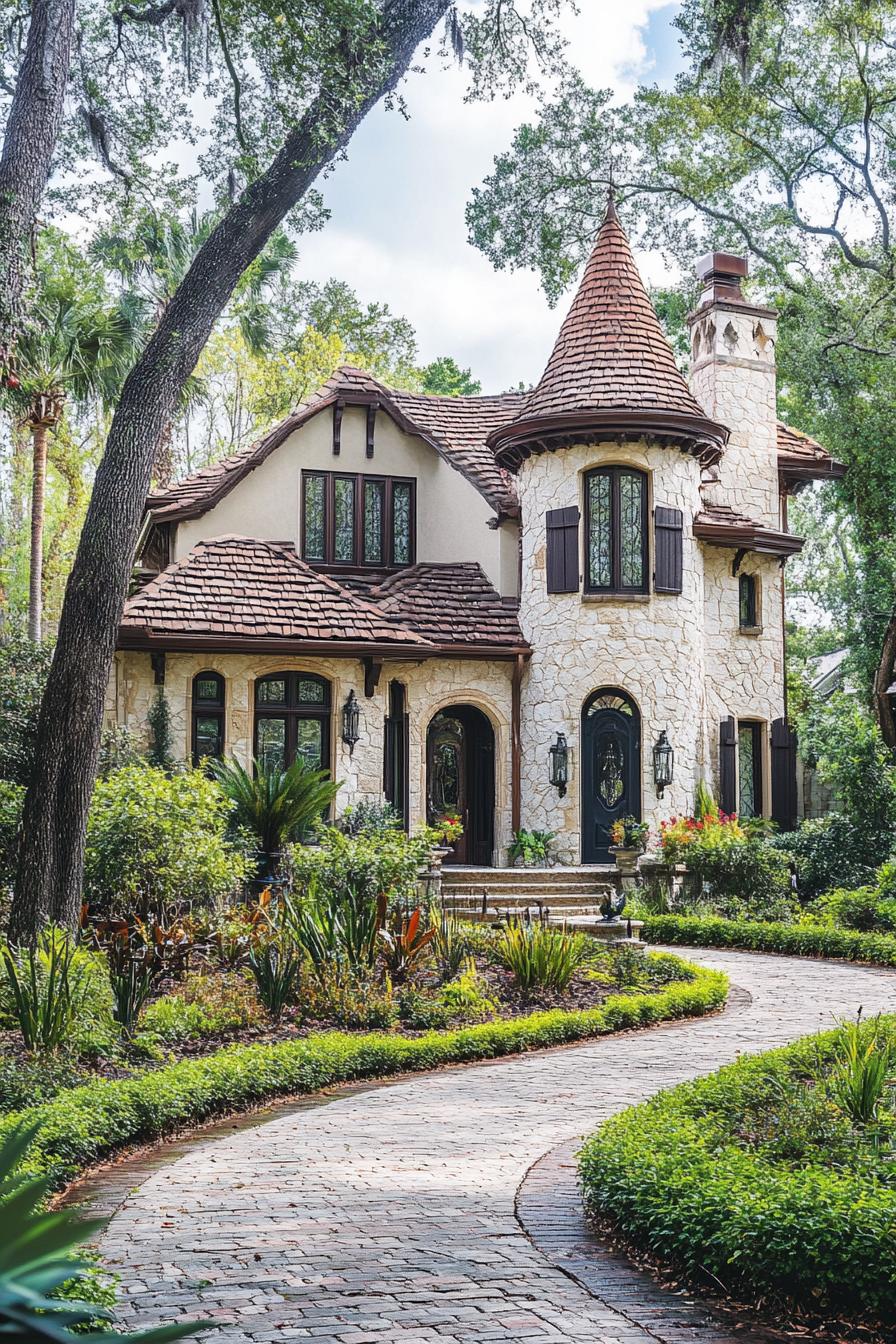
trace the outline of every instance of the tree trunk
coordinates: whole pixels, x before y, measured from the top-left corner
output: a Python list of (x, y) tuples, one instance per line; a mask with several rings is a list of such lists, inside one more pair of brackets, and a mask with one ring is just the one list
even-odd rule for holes
[(884, 637), (881, 655), (874, 681), (874, 701), (876, 714), (884, 740), (891, 749), (896, 750), (896, 723), (888, 689), (896, 680), (896, 609), (893, 610)]
[(33, 452), (30, 547), (28, 630), (29, 639), (36, 644), (40, 642), (42, 634), (43, 551), (48, 427), (46, 423), (37, 421), (31, 424)]
[(101, 732), (103, 706), (136, 540), (159, 438), (207, 340), (245, 268), (257, 257), (278, 225), (345, 145), (367, 112), (398, 84), (417, 49), (449, 7), (452, 0), (389, 0), (380, 23), (381, 64), (364, 98), (347, 92), (338, 74), (323, 86), (267, 170), (246, 189), (200, 249), (123, 388), (98, 473), (63, 605), (55, 653), (39, 717), (35, 765), (25, 801), (17, 880), (9, 933), (17, 941), (32, 941), (43, 923), (52, 920), (73, 929), (80, 910), (86, 825)]
[(27, 40), (10, 108), (0, 160), (0, 345), (12, 347), (27, 266), (34, 220), (45, 188), (61, 123), (68, 80), (75, 7), (75, 0), (33, 0)]

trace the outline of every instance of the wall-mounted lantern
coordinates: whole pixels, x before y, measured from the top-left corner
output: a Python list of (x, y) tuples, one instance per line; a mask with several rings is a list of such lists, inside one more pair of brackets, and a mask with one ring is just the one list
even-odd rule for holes
[(360, 707), (353, 689), (349, 693), (342, 710), (342, 740), (350, 748), (350, 755), (359, 739)]
[(558, 732), (556, 740), (551, 746), (549, 751), (550, 759), (550, 783), (557, 788), (561, 798), (566, 795), (569, 776), (569, 751), (565, 734)]
[(664, 789), (672, 784), (674, 768), (674, 751), (668, 740), (666, 729), (660, 732), (659, 738), (653, 748), (653, 765), (654, 779), (658, 796), (662, 796)]

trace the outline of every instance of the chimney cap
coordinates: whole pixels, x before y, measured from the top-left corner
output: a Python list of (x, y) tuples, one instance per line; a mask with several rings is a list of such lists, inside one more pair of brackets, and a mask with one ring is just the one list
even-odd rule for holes
[(746, 257), (724, 252), (715, 252), (704, 255), (696, 263), (696, 274), (698, 279), (706, 281), (716, 278), (744, 279), (748, 274), (748, 262)]

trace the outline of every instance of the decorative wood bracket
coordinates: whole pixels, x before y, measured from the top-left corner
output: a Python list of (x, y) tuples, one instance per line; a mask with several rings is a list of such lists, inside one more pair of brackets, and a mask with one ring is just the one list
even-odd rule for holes
[(341, 450), (341, 428), (344, 409), (344, 400), (338, 399), (334, 402), (333, 409), (333, 440), (332, 447), (333, 455), (338, 456)]
[(739, 573), (740, 567), (748, 552), (748, 548), (740, 548), (736, 551), (732, 566), (732, 576), (736, 577)]
[(366, 455), (368, 459), (372, 459), (374, 455), (375, 427), (378, 404), (376, 401), (367, 406), (366, 429)]
[(368, 656), (361, 659), (364, 670), (364, 692), (366, 698), (372, 698), (378, 686), (383, 665), (381, 660)]
[(159, 652), (151, 652), (150, 655), (151, 664), (154, 676), (154, 684), (157, 686), (164, 686), (165, 682), (166, 662), (166, 656), (164, 651)]

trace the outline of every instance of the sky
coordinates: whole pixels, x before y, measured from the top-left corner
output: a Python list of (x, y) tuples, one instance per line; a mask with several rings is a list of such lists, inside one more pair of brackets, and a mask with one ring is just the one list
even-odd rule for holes
[[(515, 127), (532, 115), (533, 103), (523, 95), (490, 103), (464, 104), (465, 76), (458, 68), (441, 69), (435, 62), (425, 75), (411, 76), (404, 91), (410, 119), (380, 106), (364, 121), (350, 144), (348, 158), (337, 165), (322, 187), (331, 218), (322, 231), (302, 239), (298, 276), (322, 282), (332, 275), (352, 285), (363, 301), (387, 302), (394, 312), (409, 318), (418, 333), (421, 363), (448, 353), (473, 371), (487, 393), (538, 381), (572, 294), (551, 310), (533, 272), (499, 272), (468, 242), (464, 212), (472, 190), (489, 172), (495, 155), (508, 148)], [(672, 22), (679, 5), (662, 0), (579, 0), (580, 13), (565, 20), (572, 58), (593, 87), (611, 87), (620, 102), (630, 96), (638, 82), (669, 82), (678, 68), (678, 48)], [(637, 257), (646, 280), (657, 284), (665, 273), (658, 255)]]

